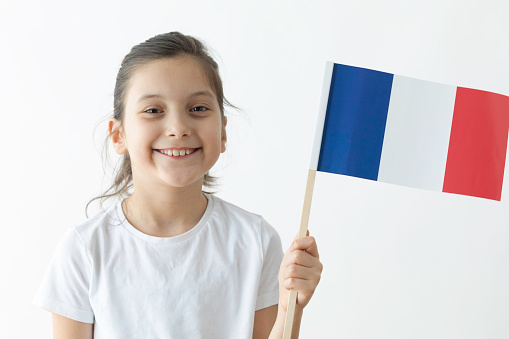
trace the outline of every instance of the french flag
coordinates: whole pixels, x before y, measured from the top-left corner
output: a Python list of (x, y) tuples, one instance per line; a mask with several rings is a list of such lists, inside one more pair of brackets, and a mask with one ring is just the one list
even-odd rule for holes
[(311, 170), (340, 174), (422, 189), (473, 196), (500, 201), (501, 196), (509, 128), (509, 97), (491, 92), (425, 81), (368, 69), (327, 62), (322, 89), (322, 94), (310, 166)]

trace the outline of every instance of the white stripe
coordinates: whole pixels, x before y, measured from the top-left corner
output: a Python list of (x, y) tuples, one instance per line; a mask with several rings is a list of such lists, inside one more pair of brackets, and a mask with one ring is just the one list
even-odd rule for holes
[(456, 92), (456, 87), (395, 75), (393, 81), (379, 171), (378, 181), (436, 191), (442, 191)]
[(320, 152), (323, 131), (327, 107), (330, 88), (334, 64), (333, 62), (327, 61), (325, 67), (322, 85), (322, 90), (317, 117), (317, 120), (315, 130), (315, 134), (312, 151), (311, 153), (309, 169), (313, 170), (317, 170)]

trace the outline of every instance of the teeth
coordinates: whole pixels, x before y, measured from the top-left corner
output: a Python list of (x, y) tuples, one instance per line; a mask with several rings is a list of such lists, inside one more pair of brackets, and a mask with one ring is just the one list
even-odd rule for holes
[(176, 157), (190, 154), (195, 150), (189, 149), (183, 149), (179, 150), (161, 150), (162, 153), (172, 156)]

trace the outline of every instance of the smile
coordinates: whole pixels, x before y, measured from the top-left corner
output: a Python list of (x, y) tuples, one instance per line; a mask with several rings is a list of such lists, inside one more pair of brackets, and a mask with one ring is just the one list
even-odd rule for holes
[(199, 148), (190, 148), (184, 149), (175, 149), (155, 150), (166, 155), (174, 157), (182, 157), (193, 153)]

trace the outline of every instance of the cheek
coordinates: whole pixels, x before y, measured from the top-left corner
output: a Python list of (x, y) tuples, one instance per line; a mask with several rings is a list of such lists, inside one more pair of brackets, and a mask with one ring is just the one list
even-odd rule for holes
[(210, 139), (214, 146), (217, 150), (222, 152), (223, 150), (222, 134), (221, 129), (215, 129), (210, 131)]
[(208, 120), (210, 121), (200, 125), (199, 127), (197, 126), (196, 130), (197, 134), (202, 136), (200, 137), (204, 139), (208, 141), (207, 142), (210, 146), (217, 147), (220, 145), (222, 133), (221, 128), (219, 121)]
[(153, 126), (148, 125), (141, 123), (136, 124), (132, 124), (128, 128), (126, 125), (127, 135), (127, 139), (128, 149), (133, 153), (141, 151), (151, 150), (153, 145), (152, 145), (155, 138), (158, 134), (158, 130)]

